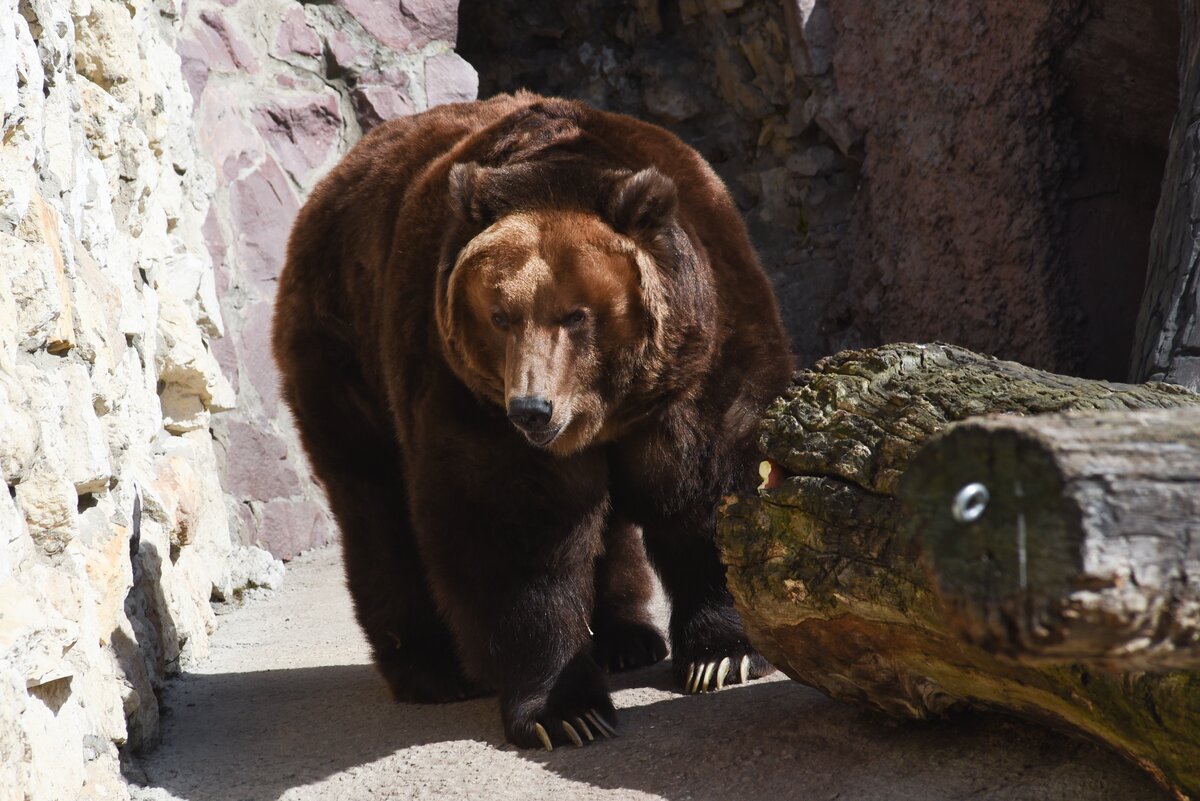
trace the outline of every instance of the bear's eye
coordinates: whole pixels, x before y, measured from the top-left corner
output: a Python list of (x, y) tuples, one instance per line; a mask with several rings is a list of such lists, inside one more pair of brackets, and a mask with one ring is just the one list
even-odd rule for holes
[(503, 314), (499, 312), (493, 312), (491, 318), (493, 325), (502, 329), (507, 328), (509, 324), (508, 318)]
[(566, 327), (576, 327), (583, 323), (586, 320), (587, 316), (584, 310), (580, 309), (576, 309), (564, 317), (561, 324)]

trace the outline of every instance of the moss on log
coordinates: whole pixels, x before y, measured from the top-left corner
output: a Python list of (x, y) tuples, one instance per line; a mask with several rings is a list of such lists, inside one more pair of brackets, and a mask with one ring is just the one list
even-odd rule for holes
[(1026, 666), (959, 639), (921, 564), (921, 545), (908, 529), (908, 515), (896, 495), (900, 478), (923, 443), (954, 421), (989, 413), (1031, 414), (1070, 410), (1168, 408), (1200, 404), (1200, 397), (1170, 385), (1118, 385), (1059, 376), (942, 345), (894, 345), (873, 350), (841, 353), (798, 375), (789, 391), (772, 405), (763, 423), (759, 446), (773, 467), (768, 485), (757, 497), (729, 498), (723, 507), (717, 533), (731, 588), (754, 646), (789, 676), (835, 696), (905, 718), (937, 717), (970, 707), (1007, 712), (1093, 738), (1135, 761), (1180, 798), (1200, 797), (1200, 675), (1192, 673), (1158, 675), (1112, 673), (1076, 665)]

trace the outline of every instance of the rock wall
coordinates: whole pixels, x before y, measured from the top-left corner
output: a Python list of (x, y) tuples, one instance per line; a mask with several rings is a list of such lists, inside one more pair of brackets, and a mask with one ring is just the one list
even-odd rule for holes
[(850, 132), (861, 160), (862, 185), (855, 200), (841, 260), (850, 275), (845, 315), (869, 342), (942, 340), (1060, 372), (1124, 380), (1146, 267), (1150, 232), (1179, 85), (1173, 75), (1179, 40), (1176, 4), (1159, 0), (1132, 7), (1110, 0), (871, 3), (796, 0), (796, 40), (800, 52), (816, 64), (813, 82), (829, 117)]
[(859, 343), (843, 338), (844, 325), (828, 311), (846, 284), (845, 272), (836, 264), (836, 248), (847, 225), (850, 205), (858, 179), (855, 164), (839, 155), (836, 139), (818, 123), (823, 114), (809, 85), (801, 80), (792, 62), (785, 5), (771, 0), (692, 0), (613, 3), (602, 0), (462, 0), (459, 52), (479, 70), (482, 96), (523, 88), (575, 98), (661, 124), (679, 135), (712, 163), (741, 209), (766, 270), (772, 278), (799, 361), (806, 364), (833, 350)]
[(942, 340), (1061, 372), (1124, 380), (1177, 88), (1178, 20), (1174, 0), (1129, 5), (1112, 0), (863, 2), (859, 0), (639, 0), (619, 4), (597, 0), (462, 0), (460, 50), (480, 71), (484, 95), (522, 87), (575, 97), (658, 122), (680, 135), (713, 163), (741, 206), (779, 299), (801, 365), (840, 349), (888, 342)]
[(0, 0), (0, 468), (5, 484), (0, 500), (0, 799), (126, 798), (118, 769), (118, 747), (141, 747), (154, 741), (158, 719), (157, 691), (165, 679), (204, 655), (215, 618), (209, 600), (229, 598), (242, 587), (278, 583), (283, 566), (264, 551), (239, 545), (228, 526), (211, 426), (213, 414), (231, 408), (237, 399), (210, 348), (226, 328), (202, 234), (214, 180), (192, 133), (192, 105), (175, 48), (182, 10), (166, 0)]
[(126, 798), (117, 751), (152, 745), (158, 726), (157, 692), (166, 678), (204, 656), (215, 620), (210, 601), (230, 599), (247, 586), (273, 586), (282, 579), (282, 564), (254, 542), (284, 557), (328, 540), (333, 531), (278, 398), (268, 345), (274, 284), (293, 216), (313, 183), (369, 128), (388, 118), (476, 95), (475, 71), (448, 48), (455, 33), (455, 4), (354, 1), (326, 5), (228, 0), (0, 0), (0, 455), (6, 490), (0, 494), (0, 799)]
[(283, 559), (330, 540), (335, 532), (320, 490), (311, 480), (287, 411), (279, 399), (276, 372), (268, 349), (275, 286), (292, 220), (309, 190), (370, 126), (441, 103), (473, 99), (478, 85), (474, 69), (450, 49), (457, 28), (455, 2), (382, 3), (377, 0), (343, 0), (327, 4), (302, 4), (293, 0), (189, 0), (178, 45), (194, 105), (198, 151), (215, 166), (215, 196), (202, 229), (216, 268), (216, 291), (228, 334), (212, 350), (231, 382), (237, 410), (215, 421), (230, 511), (238, 541), (258, 543)]
[(274, 284), (292, 218), (312, 184), (373, 124), (432, 104), (475, 96), (475, 73), (447, 47), (456, 23), (452, 4), (413, 4), (391, 10), (367, 1), (324, 6), (269, 3), (80, 0), (0, 0), (0, 274), (0, 436), (0, 465), (8, 490), (0, 496), (0, 798), (124, 798), (116, 748), (149, 746), (157, 732), (157, 691), (164, 679), (203, 655), (214, 621), (210, 600), (230, 599), (242, 586), (277, 584), (283, 567), (253, 541), (285, 557), (329, 539), (332, 531), (278, 399), (267, 343)]

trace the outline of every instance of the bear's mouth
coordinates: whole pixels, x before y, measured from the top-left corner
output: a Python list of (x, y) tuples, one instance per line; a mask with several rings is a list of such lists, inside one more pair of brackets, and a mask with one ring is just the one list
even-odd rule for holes
[(537, 447), (546, 447), (558, 437), (562, 430), (563, 426), (555, 426), (546, 429), (534, 430), (519, 429), (529, 442)]

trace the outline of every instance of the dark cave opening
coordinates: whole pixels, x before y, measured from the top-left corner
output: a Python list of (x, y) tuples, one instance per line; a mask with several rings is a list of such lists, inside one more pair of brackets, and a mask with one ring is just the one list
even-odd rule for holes
[(1168, 139), (1179, 98), (1178, 63), (1180, 42), (1179, 8), (1175, 0), (1159, 0), (1133, 5), (1110, 0), (1095, 3), (1078, 37), (1064, 56), (1063, 71), (1068, 83), (1063, 102), (1073, 122), (1075, 167), (1063, 182), (1065, 269), (1073, 282), (1077, 306), (1081, 310), (1079, 374), (1085, 377), (1127, 381), (1131, 351), (1147, 270), (1151, 236), (1167, 155)]

